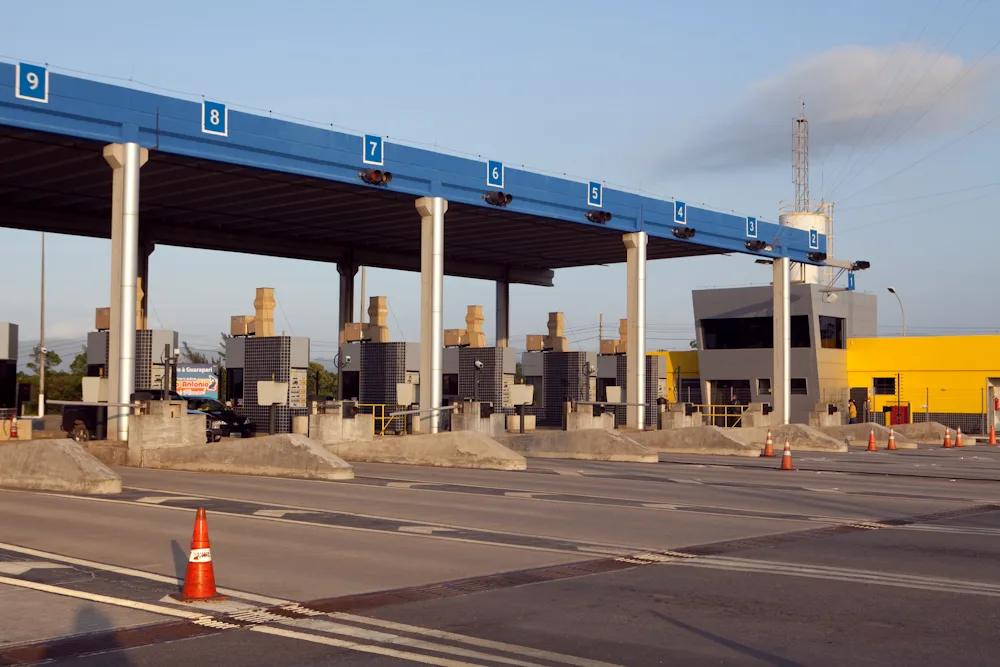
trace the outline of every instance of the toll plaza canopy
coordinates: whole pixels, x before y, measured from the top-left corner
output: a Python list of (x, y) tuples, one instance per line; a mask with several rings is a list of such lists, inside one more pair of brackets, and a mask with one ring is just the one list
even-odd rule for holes
[[(110, 237), (112, 171), (101, 155), (105, 144), (133, 142), (148, 150), (148, 162), (141, 168), (140, 235), (144, 242), (408, 270), (420, 270), (421, 228), (413, 200), (427, 196), (448, 200), (443, 272), (450, 275), (550, 286), (556, 268), (625, 262), (624, 233), (647, 232), (648, 260), (735, 252), (816, 264), (827, 244), (823, 235), (759, 220), (606, 188), (599, 182), (578, 182), (505, 166), (500, 161), (470, 159), (390, 142), (377, 135), (360, 136), (231, 109), (221, 102), (185, 100), (55, 73), (38, 65), (0, 63), (0, 226), (95, 237)], [(365, 169), (392, 173), (388, 184), (368, 184), (379, 177)], [(492, 204), (483, 196), (494, 192)]]

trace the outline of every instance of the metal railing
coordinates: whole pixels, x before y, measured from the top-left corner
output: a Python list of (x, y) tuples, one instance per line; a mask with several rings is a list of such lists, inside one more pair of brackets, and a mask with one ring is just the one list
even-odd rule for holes
[(392, 408), (397, 408), (395, 404), (360, 404), (355, 404), (361, 412), (368, 414), (367, 410), (371, 410), (370, 414), (373, 415), (372, 430), (373, 435), (384, 435), (389, 426), (393, 421), (394, 417), (392, 413), (386, 415), (386, 410)]
[(696, 412), (708, 418), (711, 425), (726, 427), (736, 427), (740, 425), (744, 413), (748, 406), (737, 404), (694, 404), (693, 407)]
[[(411, 415), (418, 415), (428, 413), (430, 414), (457, 410), (460, 407), (457, 405), (451, 405), (434, 408), (422, 409), (414, 409), (390, 412), (389, 417), (390, 421), (397, 417), (403, 417)], [(383, 431), (380, 435), (384, 435), (384, 428)], [(405, 432), (405, 423), (403, 429)]]

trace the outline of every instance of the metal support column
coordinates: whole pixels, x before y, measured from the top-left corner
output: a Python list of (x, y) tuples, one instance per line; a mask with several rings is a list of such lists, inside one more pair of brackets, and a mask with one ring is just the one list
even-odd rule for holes
[[(113, 169), (112, 194), (112, 248), (111, 329), (109, 333), (108, 375), (109, 379), (109, 402), (129, 404), (134, 390), (136, 325), (136, 286), (138, 265), (139, 211), (139, 171), (148, 159), (148, 151), (134, 142), (106, 145), (102, 154)], [(119, 441), (128, 441), (129, 407), (118, 406), (108, 409), (109, 435), (116, 434)]]
[(434, 433), (439, 431), (439, 413), (442, 397), (442, 371), (443, 341), (442, 318), (443, 292), (444, 217), (448, 207), (448, 201), (440, 197), (424, 197), (416, 200), (416, 207), (421, 217), (421, 305), (420, 374), (420, 408), (422, 412), (418, 420), (429, 425), (426, 430), (421, 427), (420, 431)]
[[(337, 268), (340, 277), (338, 314), (338, 338), (342, 343), (344, 340), (343, 336), (347, 324), (354, 322), (354, 296), (355, 276), (359, 267), (352, 261), (338, 263)], [(344, 385), (340, 376), (344, 364), (342, 349), (339, 349), (337, 358), (338, 362), (338, 384), (337, 397), (342, 400)]]
[(778, 425), (788, 424), (790, 420), (790, 323), (790, 262), (788, 258), (778, 258), (773, 261), (773, 286), (774, 290), (773, 307), (773, 371), (772, 392), (774, 400), (774, 412)]
[(505, 348), (509, 346), (509, 282), (505, 281), (496, 281), (496, 346), (500, 348)]
[[(139, 171), (148, 159), (148, 151), (134, 143), (105, 145), (103, 152), (104, 158), (113, 169), (112, 190), (112, 245), (111, 318), (109, 336), (108, 376), (109, 382), (109, 402), (129, 403), (134, 389), (134, 377), (136, 293), (138, 238)], [(108, 410), (109, 436), (124, 442), (128, 440), (128, 424), (129, 408), (115, 407)]]
[(641, 430), (645, 428), (647, 409), (641, 404), (646, 402), (646, 267), (647, 234), (642, 232), (624, 234), (623, 239), (627, 253), (627, 299), (626, 402), (629, 404), (626, 409), (626, 425), (630, 428)]

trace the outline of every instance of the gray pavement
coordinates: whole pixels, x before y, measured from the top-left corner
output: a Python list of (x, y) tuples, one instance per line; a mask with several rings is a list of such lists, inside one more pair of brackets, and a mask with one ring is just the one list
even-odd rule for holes
[[(0, 490), (0, 665), (39, 663), (156, 666), (210, 661), (218, 665), (578, 665), (989, 665), (1000, 607), (1000, 455), (979, 446), (962, 450), (797, 455), (797, 471), (779, 472), (776, 461), (670, 456), (658, 465), (536, 460), (526, 472), (454, 470), (371, 464), (358, 465), (352, 482), (317, 482), (119, 468), (125, 490), (119, 497), (102, 499)], [(186, 606), (167, 597), (181, 584), (195, 507), (208, 509), (216, 578), (232, 599), (224, 604)]]

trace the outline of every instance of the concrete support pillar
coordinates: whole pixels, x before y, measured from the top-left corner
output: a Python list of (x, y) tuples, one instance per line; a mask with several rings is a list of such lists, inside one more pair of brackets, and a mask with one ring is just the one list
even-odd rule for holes
[[(644, 403), (646, 399), (646, 266), (647, 235), (644, 231), (624, 234), (623, 239), (627, 253), (627, 359), (626, 402), (630, 404)], [(626, 409), (626, 426), (643, 431), (645, 425), (646, 407), (637, 405), (629, 405)]]
[[(437, 433), (439, 429), (439, 413), (442, 397), (442, 373), (443, 335), (442, 322), (443, 288), (444, 217), (448, 207), (448, 201), (440, 197), (422, 197), (416, 201), (416, 207), (421, 217), (421, 306), (420, 375), (420, 404), (421, 414), (421, 432)], [(424, 424), (428, 425), (427, 429), (422, 428)]]
[[(135, 143), (123, 143), (104, 146), (103, 155), (113, 170), (112, 191), (112, 269), (111, 292), (111, 329), (109, 333), (109, 357), (108, 361), (109, 403), (129, 403), (134, 392), (136, 312), (136, 284), (138, 276), (139, 198), (139, 171), (148, 159), (148, 151)], [(127, 442), (129, 409), (125, 407), (109, 407), (108, 412), (108, 436)]]
[(773, 286), (774, 290), (773, 307), (773, 372), (772, 389), (775, 419), (778, 425), (789, 424), (790, 418), (790, 263), (788, 258), (780, 258), (773, 261)]
[(510, 311), (509, 294), (509, 282), (505, 281), (496, 281), (496, 346), (500, 348), (506, 348), (509, 344), (509, 315)]
[[(343, 333), (347, 324), (354, 322), (354, 296), (355, 276), (359, 267), (352, 261), (338, 263), (337, 268), (340, 278), (339, 283), (338, 329), (338, 339)], [(338, 355), (338, 383), (337, 398), (341, 400), (344, 398), (343, 393), (344, 384), (341, 380), (340, 375), (343, 360), (340, 356), (342, 349)], [(365, 307), (362, 303), (362, 312)]]

